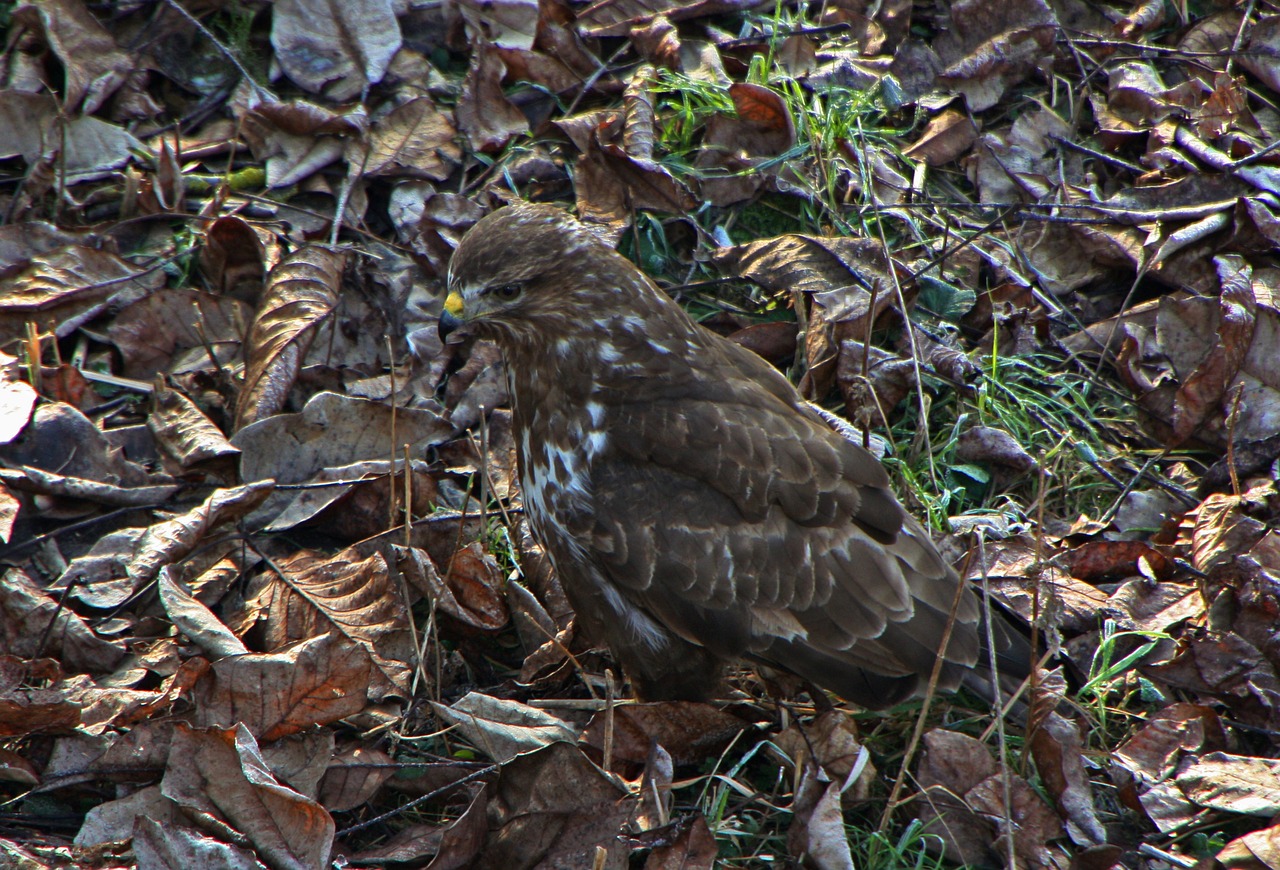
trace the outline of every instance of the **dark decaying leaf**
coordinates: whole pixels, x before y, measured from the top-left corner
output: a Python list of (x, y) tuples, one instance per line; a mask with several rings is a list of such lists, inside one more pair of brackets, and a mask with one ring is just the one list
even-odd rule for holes
[(781, 367), (794, 358), (797, 348), (798, 328), (795, 323), (784, 321), (776, 321), (749, 325), (732, 333), (727, 337), (774, 364)]
[[(809, 397), (823, 397), (833, 384), (841, 339), (862, 340), (866, 335), (866, 317), (875, 317), (895, 304), (894, 286), (878, 244), (867, 240), (790, 235), (755, 242), (717, 251), (716, 263), (728, 273), (751, 280), (776, 293), (786, 293), (809, 311), (805, 351), (809, 366), (801, 386)], [(871, 311), (873, 290), (875, 310)]]
[(650, 702), (616, 707), (610, 714), (599, 713), (594, 716), (581, 735), (581, 742), (599, 752), (603, 751), (606, 729), (612, 729), (612, 758), (615, 763), (644, 764), (648, 758), (652, 745), (656, 742), (669, 753), (676, 764), (688, 764), (715, 754), (748, 726), (743, 720), (707, 705), (690, 702)]
[[(635, 796), (597, 767), (571, 744), (559, 742), (520, 756), (504, 766), (489, 801), (489, 832), (477, 863), (481, 866), (531, 868), (544, 863), (548, 866), (587, 866), (621, 868), (627, 866), (625, 845), (619, 836), (638, 810)], [(604, 851), (603, 865), (598, 862), (599, 849)]]

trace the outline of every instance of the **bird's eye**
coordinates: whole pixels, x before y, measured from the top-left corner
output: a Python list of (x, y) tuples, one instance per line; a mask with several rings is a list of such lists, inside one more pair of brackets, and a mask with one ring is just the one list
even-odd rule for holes
[(492, 292), (499, 298), (505, 300), (512, 300), (518, 297), (522, 291), (522, 286), (518, 284), (509, 284), (497, 287)]

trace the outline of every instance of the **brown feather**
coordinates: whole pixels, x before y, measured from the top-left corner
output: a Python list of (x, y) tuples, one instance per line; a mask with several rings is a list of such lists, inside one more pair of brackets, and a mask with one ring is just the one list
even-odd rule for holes
[[(450, 268), (449, 287), (462, 303), (453, 325), (498, 342), (506, 356), (526, 514), (549, 554), (584, 628), (608, 641), (642, 697), (703, 699), (714, 690), (724, 661), (744, 655), (788, 669), (850, 700), (875, 708), (893, 704), (921, 691), (937, 660), (960, 580), (890, 491), (886, 469), (799, 396), (787, 380), (759, 357), (697, 325), (632, 265), (558, 208), (519, 204), (483, 218), (461, 242)], [(939, 682), (947, 690), (968, 682), (983, 692), (986, 671), (985, 632), (977, 596), (963, 590)], [(1022, 635), (1002, 622), (993, 626), (1003, 663), (1016, 678), (1026, 674), (1031, 654)]]

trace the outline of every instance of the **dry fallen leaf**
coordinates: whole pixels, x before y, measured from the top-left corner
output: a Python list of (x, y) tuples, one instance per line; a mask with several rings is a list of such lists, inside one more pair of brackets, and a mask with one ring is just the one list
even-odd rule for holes
[(243, 655), (214, 662), (210, 673), (196, 685), (194, 696), (197, 712), (195, 721), (199, 726), (238, 727), (268, 742), (357, 714), (367, 705), (367, 690), (372, 672), (369, 656), (363, 648), (334, 634), (312, 637), (272, 653)]
[(930, 120), (919, 139), (902, 153), (910, 159), (922, 159), (931, 166), (943, 165), (965, 154), (977, 138), (977, 129), (971, 116), (949, 108)]
[(347, 746), (332, 755), (320, 786), (319, 801), (331, 812), (346, 812), (361, 806), (371, 798), (394, 773), (394, 759), (381, 750), (356, 744)]
[[(303, 483), (324, 469), (350, 465), (355, 462), (386, 457), (391, 439), (393, 412), (395, 416), (396, 443), (410, 445), (411, 451), (445, 441), (454, 431), (454, 426), (427, 409), (400, 409), (395, 412), (385, 403), (323, 392), (312, 397), (299, 413), (270, 416), (240, 430), (230, 440), (241, 452), (241, 478), (247, 480), (275, 480), (281, 483)], [(288, 507), (291, 499), (287, 493), (279, 493), (262, 508), (263, 521), (275, 518)]]
[(38, 28), (66, 71), (64, 110), (94, 114), (123, 82), (129, 72), (137, 67), (137, 61), (117, 45), (111, 35), (79, 0), (43, 0), (39, 3), (21, 3), (14, 12), (15, 22)]
[(27, 321), (37, 317), (43, 323), (56, 322), (61, 330), (68, 332), (98, 314), (109, 304), (120, 307), (157, 289), (163, 282), (162, 276), (135, 266), (126, 260), (111, 253), (77, 245), (56, 248), (33, 256), (19, 273), (6, 280), (6, 292), (0, 299), (0, 335), (8, 338), (17, 337)]
[(402, 40), (399, 26), (390, 0), (354, 0), (338, 4), (306, 0), (282, 0), (273, 5), (271, 41), (277, 59), (288, 76), (301, 87), (314, 93), (322, 93), (337, 102), (351, 99), (382, 79)]
[(1189, 799), (1200, 805), (1232, 812), (1271, 818), (1280, 812), (1280, 764), (1276, 760), (1234, 755), (1223, 752), (1210, 752), (1176, 775), (1176, 782)]
[(793, 811), (795, 817), (788, 833), (788, 848), (795, 859), (811, 863), (820, 870), (855, 870), (845, 829), (840, 800), (840, 784), (829, 780), (816, 765), (810, 764), (804, 767), (800, 784), (797, 789)]
[(380, 700), (389, 694), (409, 695), (411, 666), (414, 653), (407, 618), (408, 606), (379, 553), (362, 559), (352, 548), (329, 557), (305, 549), (275, 563), (281, 575), (273, 571), (263, 575), (249, 603), (268, 615), (259, 626), (261, 641), (268, 651), (277, 651), (295, 642), (332, 635), (334, 642), (363, 649), (373, 670), (363, 691), (372, 700)]
[(216, 866), (234, 870), (266, 870), (266, 866), (256, 860), (250, 850), (225, 842), (217, 837), (204, 835), (193, 829), (174, 823), (170, 823), (162, 816), (153, 815), (150, 811), (135, 814), (132, 830), (132, 847), (140, 866), (171, 867)]
[(335, 829), (333, 820), (320, 805), (278, 782), (268, 769), (257, 742), (242, 725), (224, 729), (178, 725), (161, 787), (162, 793), (211, 833), (225, 837), (228, 828), (239, 833), (269, 865), (281, 867), (317, 867), (327, 865)]
[(433, 100), (421, 98), (403, 103), (372, 123), (369, 138), (370, 151), (361, 168), (365, 176), (387, 175), (430, 178), (445, 181), (462, 158), (462, 151), (456, 141), (457, 133), (452, 118), (436, 106)]
[(579, 729), (551, 713), (513, 701), (506, 701), (473, 692), (448, 707), (433, 702), (432, 707), (444, 721), (455, 725), (459, 733), (464, 736), (478, 749), (496, 762), (507, 762), (519, 755), (564, 741), (571, 743), (578, 739)]
[(16, 358), (0, 351), (0, 445), (8, 444), (16, 437), (28, 423), (37, 400), (37, 394), (30, 384), (20, 379)]
[(497, 151), (513, 137), (529, 131), (528, 122), (523, 113), (505, 97), (500, 84), (506, 69), (497, 52), (482, 40), (478, 39), (456, 111), (458, 129), (467, 137), (472, 149), (483, 153)]
[[(673, 834), (657, 842), (646, 860), (643, 870), (713, 870), (717, 863), (718, 851), (715, 839), (703, 816), (699, 814), (678, 820), (668, 827), (674, 830)], [(651, 837), (644, 840), (647, 845), (655, 842)], [(652, 836), (658, 832), (649, 832)]]
[(344, 253), (310, 245), (299, 250), (284, 260), (268, 275), (266, 288), (245, 347), (246, 367), (244, 383), (237, 404), (235, 428), (239, 430), (280, 410), (320, 322), (330, 315), (336, 303), (346, 259)]
[(183, 559), (199, 546), (210, 529), (224, 523), (240, 519), (260, 505), (275, 487), (270, 481), (241, 487), (216, 490), (200, 505), (177, 517), (149, 527), (136, 527), (113, 533), (99, 540), (88, 554), (72, 561), (58, 579), (56, 588), (71, 587), (73, 596), (92, 606), (103, 608), (119, 606), (144, 585), (153, 581), (164, 566)]
[(113, 643), (95, 634), (88, 623), (77, 614), (60, 607), (57, 601), (20, 569), (12, 568), (5, 572), (0, 588), (0, 648), (9, 654), (30, 658), (41, 656), (54, 656), (71, 672), (102, 673), (112, 670), (124, 656), (125, 649), (119, 642)]
[(32, 659), (0, 654), (0, 736), (19, 737), (34, 733), (57, 733), (70, 732), (82, 723), (80, 704), (67, 697), (67, 693), (58, 688), (32, 688), (23, 684), (33, 677), (47, 679), (60, 677), (56, 663), (48, 659)]

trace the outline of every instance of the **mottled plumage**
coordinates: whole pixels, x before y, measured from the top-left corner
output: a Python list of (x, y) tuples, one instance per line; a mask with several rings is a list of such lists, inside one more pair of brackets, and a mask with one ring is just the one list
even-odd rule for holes
[[(960, 580), (890, 491), (888, 476), (876, 458), (838, 432), (823, 412), (803, 400), (784, 377), (759, 357), (696, 324), (630, 263), (563, 211), (550, 206), (520, 205), (498, 210), (475, 225), (452, 259), (442, 334), (457, 331), (496, 340), (506, 357), (526, 515), (549, 554), (585, 630), (607, 642), (626, 669), (640, 697), (703, 699), (715, 689), (724, 661), (746, 656), (796, 673), (850, 700), (876, 709), (922, 691), (935, 662)], [(939, 685), (946, 690), (967, 682), (989, 695), (982, 611), (975, 593), (962, 591)], [(994, 625), (1003, 668), (1025, 675), (1030, 657), (1024, 639), (1002, 624)]]

